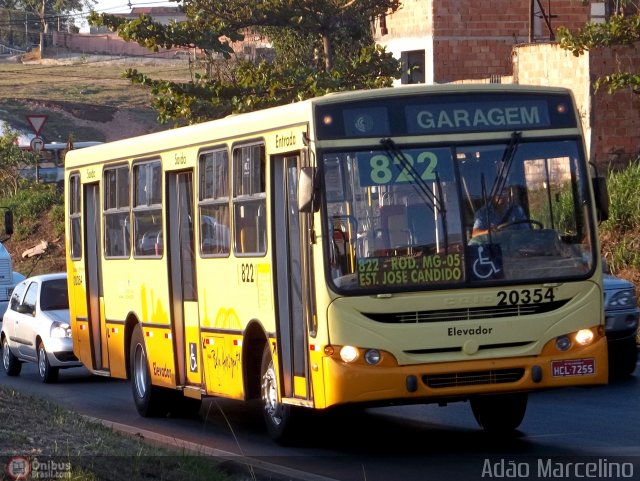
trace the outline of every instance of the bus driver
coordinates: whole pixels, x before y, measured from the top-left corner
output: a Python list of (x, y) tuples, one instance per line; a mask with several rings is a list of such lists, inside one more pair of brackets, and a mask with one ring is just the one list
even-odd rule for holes
[(472, 232), (472, 237), (488, 233), (489, 229), (503, 228), (511, 224), (513, 229), (526, 229), (531, 227), (527, 223), (527, 216), (523, 208), (519, 205), (509, 202), (509, 190), (505, 188), (495, 196), (483, 207), (476, 211)]

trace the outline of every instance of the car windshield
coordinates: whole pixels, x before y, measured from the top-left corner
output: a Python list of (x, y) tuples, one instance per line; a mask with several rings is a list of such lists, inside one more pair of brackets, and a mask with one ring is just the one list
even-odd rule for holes
[(54, 280), (44, 281), (41, 288), (40, 305), (41, 310), (45, 311), (65, 309), (69, 308), (68, 292), (66, 279), (56, 279)]
[(593, 246), (588, 197), (588, 185), (577, 140), (572, 139), (549, 141), (523, 141), (515, 133), (509, 143), (459, 146), (416, 146), (399, 148), (389, 140), (383, 141), (381, 149), (334, 152), (323, 154), (324, 196), (326, 204), (328, 271), (334, 286), (342, 291), (373, 289), (377, 291), (434, 288), (446, 286), (521, 280), (540, 281), (584, 276), (591, 271), (593, 263)]

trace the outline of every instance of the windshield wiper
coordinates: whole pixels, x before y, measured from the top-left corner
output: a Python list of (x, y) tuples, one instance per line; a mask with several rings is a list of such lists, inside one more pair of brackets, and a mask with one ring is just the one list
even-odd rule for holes
[(435, 172), (436, 179), (435, 180), (438, 191), (438, 197), (434, 194), (416, 169), (413, 164), (391, 138), (383, 138), (379, 141), (386, 153), (391, 157), (397, 159), (404, 168), (410, 174), (423, 198), (423, 200), (433, 213), (440, 216), (442, 220), (443, 234), (445, 245), (445, 253), (448, 249), (447, 216), (445, 204), (442, 201), (442, 187), (438, 172)]
[(504, 189), (516, 152), (522, 136), (522, 132), (513, 131), (511, 135), (509, 144), (507, 146), (503, 154), (500, 164), (500, 169), (491, 189), (490, 198), (492, 202), (495, 202), (502, 193)]

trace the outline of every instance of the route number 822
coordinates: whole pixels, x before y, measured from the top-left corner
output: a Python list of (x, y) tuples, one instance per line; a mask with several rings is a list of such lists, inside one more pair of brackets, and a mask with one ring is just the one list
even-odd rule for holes
[(402, 152), (402, 157), (388, 155), (382, 152), (375, 152), (370, 155), (359, 155), (358, 160), (361, 186), (367, 186), (410, 183), (417, 181), (417, 176), (423, 181), (438, 181), (438, 156), (436, 151), (427, 151), (415, 149), (410, 149)]

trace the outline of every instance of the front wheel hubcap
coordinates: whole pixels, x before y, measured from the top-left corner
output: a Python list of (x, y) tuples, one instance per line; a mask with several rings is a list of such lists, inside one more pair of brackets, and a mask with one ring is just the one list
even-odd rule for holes
[(134, 359), (134, 381), (136, 392), (139, 398), (144, 398), (147, 390), (146, 356), (144, 349), (139, 343), (136, 347)]
[(277, 384), (273, 363), (272, 361), (263, 376), (262, 391), (262, 396), (265, 412), (273, 424), (277, 426), (282, 423), (282, 407), (278, 400), (277, 391)]
[(38, 353), (39, 351), (39, 363), (38, 361), (39, 367), (39, 372), (41, 377), (45, 377), (44, 376), (46, 372), (46, 352), (44, 348), (40, 347)]

